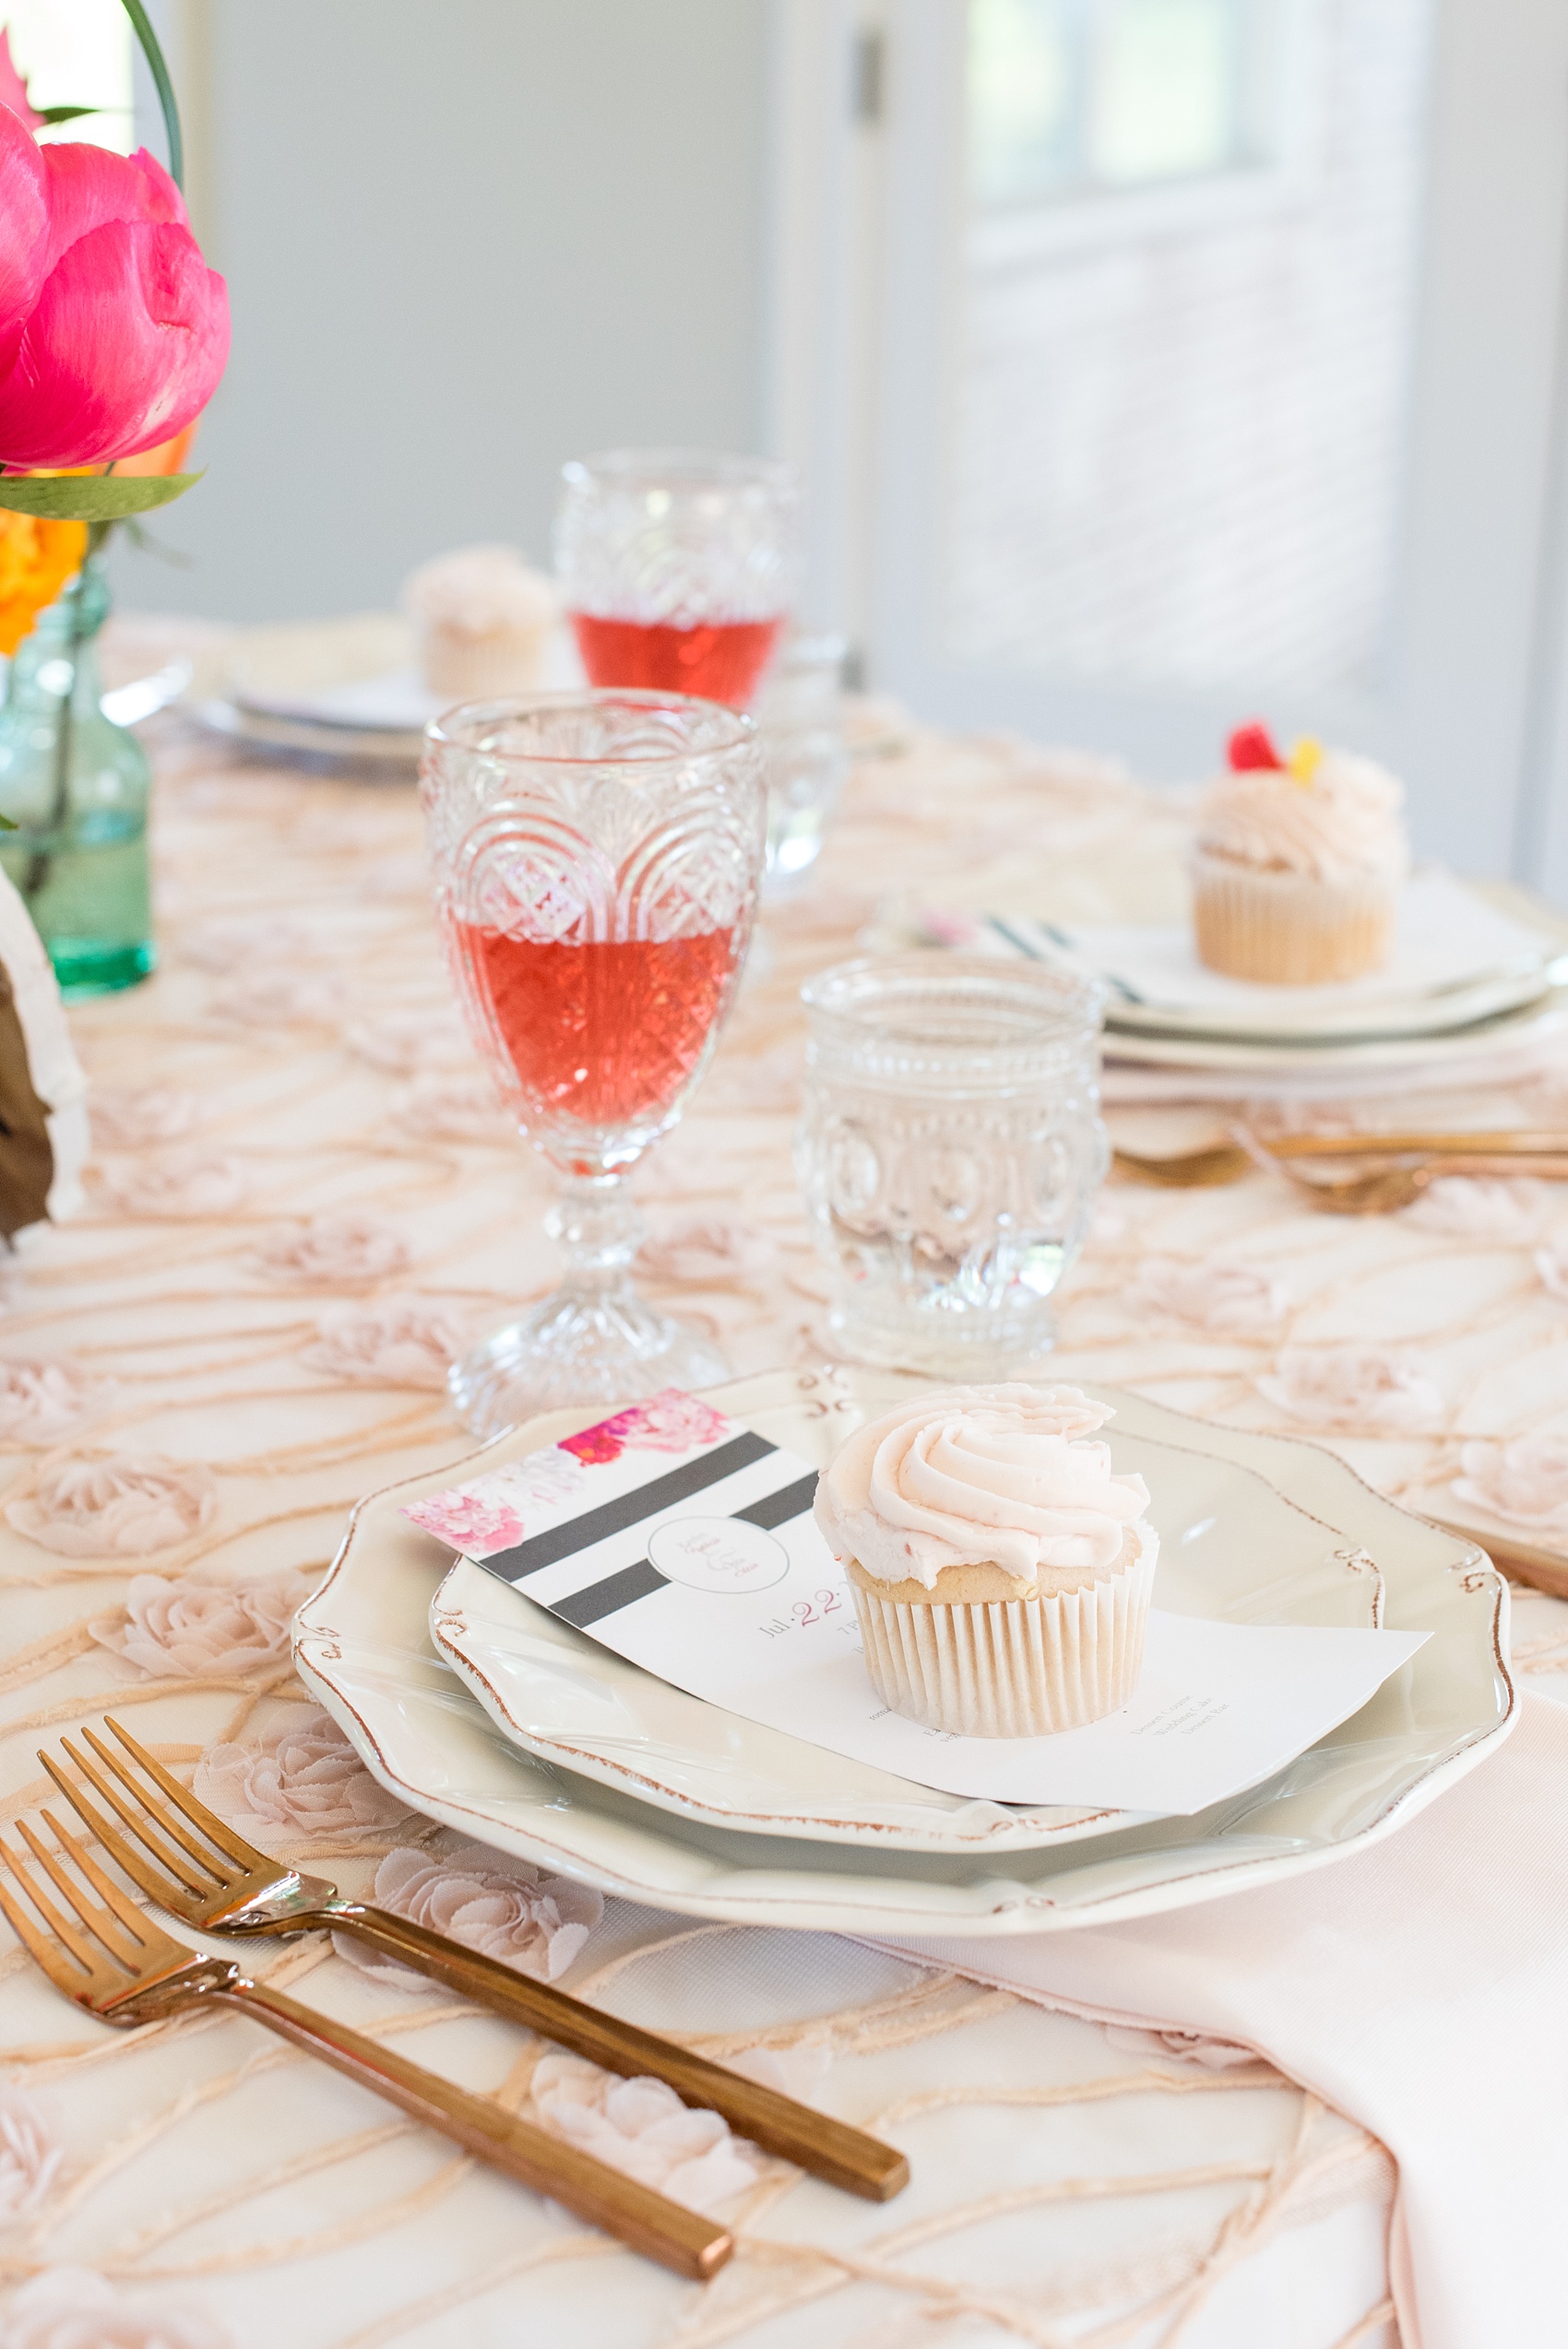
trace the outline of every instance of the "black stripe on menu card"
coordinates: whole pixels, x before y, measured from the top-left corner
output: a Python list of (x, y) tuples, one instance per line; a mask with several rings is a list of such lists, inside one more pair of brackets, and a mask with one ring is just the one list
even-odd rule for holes
[[(585, 1628), (658, 1589), (670, 1586), (668, 1579), (647, 1558), (564, 1598), (548, 1602), (550, 1611), (578, 1628)], [(729, 1513), (731, 1518), (769, 1531), (805, 1513), (814, 1499), (818, 1475), (814, 1472), (742, 1509)]]
[(748, 1430), (669, 1472), (639, 1485), (601, 1506), (567, 1520), (516, 1546), (483, 1559), (485, 1569), (515, 1583), (686, 1499), (773, 1453), (778, 1447), (758, 1434)]
[(817, 1471), (746, 1507), (729, 1513), (733, 1518), (768, 1531), (803, 1513), (812, 1506), (818, 1479)]
[(669, 1580), (646, 1559), (600, 1582), (552, 1603), (549, 1610), (564, 1621), (582, 1629), (658, 1589), (669, 1586)]

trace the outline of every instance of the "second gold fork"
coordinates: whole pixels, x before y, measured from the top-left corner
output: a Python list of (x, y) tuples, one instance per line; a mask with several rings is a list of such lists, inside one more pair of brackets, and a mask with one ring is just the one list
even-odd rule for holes
[(603, 2067), (627, 2076), (658, 2076), (687, 2103), (717, 2111), (741, 2134), (827, 2182), (869, 2200), (887, 2201), (909, 2180), (908, 2159), (896, 2147), (497, 1962), (384, 1908), (341, 1898), (330, 1880), (302, 1874), (259, 1851), (202, 1804), (111, 1716), (104, 1726), (165, 1799), (161, 1802), (90, 1728), (81, 1733), (92, 1758), (65, 1737), (60, 1744), (76, 1770), (129, 1832), (124, 1834), (48, 1752), (38, 1757), (69, 1805), (132, 1881), (167, 1914), (213, 1934), (289, 1935), (325, 1928), (346, 1932)]

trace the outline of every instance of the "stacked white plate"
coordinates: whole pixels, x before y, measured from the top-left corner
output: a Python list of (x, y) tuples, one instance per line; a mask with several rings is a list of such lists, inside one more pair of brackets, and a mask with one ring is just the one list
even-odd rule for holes
[[(570, 1433), (594, 1415), (560, 1413), (499, 1438), (478, 1460), (389, 1488), (360, 1504), (328, 1578), (296, 1619), (295, 1662), (377, 1779), (413, 1809), (517, 1856), (656, 1906), (710, 1919), (885, 1935), (1027, 1933), (1154, 1913), (1330, 1862), (1395, 1829), (1486, 1753), (1513, 1720), (1505, 1585), (1475, 1546), (1396, 1509), (1316, 1446), (1204, 1424), (1129, 1394), (1109, 1392), (1114, 1465), (1146, 1475), (1161, 1538), (1160, 1606), (1233, 1621), (1422, 1629), (1431, 1637), (1364, 1709), (1265, 1783), (1190, 1818), (967, 1801), (859, 1764), (694, 1698), (624, 1661), (412, 1525), (402, 1505)], [(861, 1418), (924, 1383), (896, 1373), (775, 1371), (714, 1392), (724, 1412), (820, 1465)]]
[[(303, 755), (316, 761), (411, 773), (418, 765), (424, 726), (450, 706), (451, 697), (433, 694), (422, 681), (413, 630), (396, 613), (370, 612), (332, 619), (243, 630), (200, 664), (182, 697), (188, 712), (208, 728), (267, 753)], [(552, 688), (580, 682), (580, 670), (569, 637), (563, 628), (549, 642), (542, 683)]]
[(1417, 873), (1406, 886), (1392, 960), (1384, 969), (1351, 982), (1306, 987), (1266, 986), (1229, 979), (1198, 963), (1189, 924), (1063, 926), (1011, 915), (960, 918), (933, 925), (944, 943), (1069, 964), (1098, 975), (1107, 990), (1105, 1069), (1108, 1101), (1162, 1097), (1181, 1089), (1182, 1072), (1210, 1097), (1265, 1092), (1307, 1097), (1381, 1088), (1390, 1083), (1461, 1085), (1528, 1062), (1568, 1025), (1568, 935), (1544, 909), (1532, 920), (1436, 869)]

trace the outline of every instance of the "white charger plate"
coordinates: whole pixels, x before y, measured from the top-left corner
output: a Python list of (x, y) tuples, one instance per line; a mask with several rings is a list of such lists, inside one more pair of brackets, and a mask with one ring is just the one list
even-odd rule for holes
[[(450, 1552), (400, 1514), (403, 1503), (559, 1438), (590, 1415), (561, 1412), (508, 1433), (469, 1462), (392, 1486), (359, 1504), (327, 1578), (295, 1619), (296, 1666), (378, 1780), (416, 1809), (502, 1849), (658, 1907), (721, 1921), (890, 1935), (1039, 1931), (1158, 1912), (1332, 1861), (1393, 1830), (1485, 1754), (1512, 1721), (1515, 1701), (1506, 1660), (1507, 1590), (1479, 1549), (1396, 1509), (1317, 1446), (1202, 1423), (1134, 1395), (1111, 1391), (1118, 1443), (1170, 1465), (1175, 1554), (1163, 1596), (1217, 1596), (1237, 1619), (1367, 1620), (1375, 1599), (1390, 1627), (1429, 1630), (1428, 1643), (1359, 1714), (1265, 1784), (1189, 1819), (1075, 1821), (1041, 1843), (1047, 1814), (969, 1804), (866, 1771), (708, 1708), (718, 1732), (815, 1755), (819, 1774), (778, 1833), (763, 1818), (717, 1824), (712, 1791), (658, 1798), (629, 1772), (594, 1776), (559, 1744), (526, 1749), (501, 1729), (437, 1656), (427, 1630), (432, 1600), (451, 1568)], [(713, 1391), (725, 1411), (819, 1463), (867, 1413), (929, 1382), (882, 1373), (775, 1371)], [(626, 1665), (583, 1639), (585, 1688), (600, 1673), (606, 1705), (619, 1703)], [(1289, 1615), (1311, 1538), (1314, 1615)], [(835, 1783), (847, 1841), (824, 1837), (823, 1790)], [(1225, 1531), (1187, 1516), (1208, 1476)], [(1377, 1573), (1322, 1565), (1339, 1548), (1366, 1549)], [(875, 1803), (907, 1808), (889, 1839), (869, 1815)], [(1273, 1548), (1288, 1516), (1317, 1528), (1310, 1536), (1293, 1524), (1286, 1570)], [(1205, 1560), (1186, 1571), (1184, 1547)]]
[(1175, 1036), (1107, 1026), (1101, 1039), (1105, 1058), (1115, 1062), (1165, 1067), (1226, 1070), (1255, 1074), (1261, 1081), (1278, 1074), (1386, 1069), (1394, 1079), (1404, 1069), (1429, 1074), (1449, 1062), (1463, 1063), (1491, 1051), (1529, 1050), (1568, 1025), (1568, 985), (1553, 984), (1529, 1002), (1441, 1033), (1408, 1036), (1376, 1036), (1348, 1039), (1299, 1038), (1264, 1043), (1253, 1038), (1190, 1035)]

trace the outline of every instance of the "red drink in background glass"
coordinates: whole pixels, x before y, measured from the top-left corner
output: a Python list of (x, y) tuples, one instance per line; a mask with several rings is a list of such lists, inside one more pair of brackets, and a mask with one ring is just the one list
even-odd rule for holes
[(670, 1106), (692, 1073), (727, 994), (736, 958), (735, 931), (727, 929), (669, 939), (541, 943), (458, 921), (453, 932), (477, 996), (490, 1006), (530, 1110), (596, 1125), (634, 1123), (657, 1117)]
[(783, 614), (765, 620), (707, 623), (687, 626), (604, 617), (579, 611), (569, 615), (588, 678), (596, 686), (673, 691), (743, 709), (748, 706), (784, 626)]

